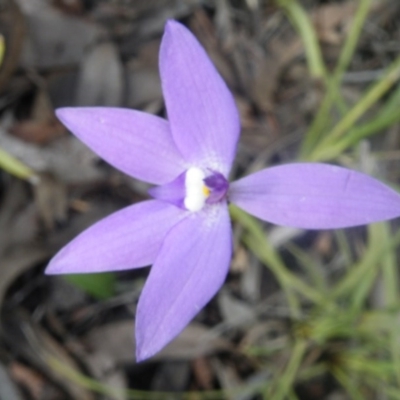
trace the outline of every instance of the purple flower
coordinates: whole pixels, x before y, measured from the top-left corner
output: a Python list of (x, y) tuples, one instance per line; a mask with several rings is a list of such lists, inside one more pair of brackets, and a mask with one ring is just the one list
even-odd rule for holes
[(227, 204), (228, 200), (260, 219), (278, 224), (311, 229), (325, 229), (354, 226), (394, 218), (400, 215), (400, 195), (376, 180), (360, 173), (332, 165), (302, 163), (285, 165), (266, 169), (229, 184), (228, 176), (235, 153), (240, 129), (240, 122), (234, 99), (203, 49), (189, 31), (178, 22), (168, 21), (160, 49), (160, 68), (168, 120), (133, 110), (113, 108), (65, 108), (57, 111), (58, 117), (71, 131), (103, 158), (118, 169), (136, 178), (157, 185), (149, 191), (153, 199), (133, 205), (113, 214), (92, 226), (61, 250), (51, 261), (46, 271), (50, 274), (116, 271), (153, 265), (137, 307), (136, 325), (137, 359), (142, 360), (153, 355), (174, 338), (215, 294), (226, 278), (232, 251), (232, 236)]

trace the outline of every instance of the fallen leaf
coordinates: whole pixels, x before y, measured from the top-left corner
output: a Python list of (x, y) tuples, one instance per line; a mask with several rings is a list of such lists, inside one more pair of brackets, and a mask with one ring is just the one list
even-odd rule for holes
[(84, 54), (81, 61), (75, 101), (75, 106), (120, 106), (122, 102), (123, 92), (125, 84), (124, 79), (124, 72), (121, 60), (116, 47), (112, 42), (102, 42), (97, 44)]
[[(170, 360), (188, 360), (213, 353), (223, 350), (228, 350), (232, 347), (229, 342), (219, 337), (203, 325), (196, 323), (191, 323), (181, 334), (161, 351), (152, 358), (151, 361)], [(100, 351), (108, 355), (115, 364), (128, 364), (134, 362), (135, 353), (134, 328), (132, 321), (120, 321), (97, 327), (84, 337), (84, 342), (88, 344), (93, 354)]]
[(357, 7), (355, 2), (350, 2), (334, 3), (322, 5), (314, 10), (312, 14), (312, 18), (319, 40), (322, 42), (333, 45), (337, 45), (341, 44), (346, 36), (347, 31), (354, 16)]
[(18, 389), (15, 384), (11, 379), (6, 369), (3, 365), (4, 364), (0, 363), (0, 399), (9, 400), (23, 400), (23, 398), (20, 394)]

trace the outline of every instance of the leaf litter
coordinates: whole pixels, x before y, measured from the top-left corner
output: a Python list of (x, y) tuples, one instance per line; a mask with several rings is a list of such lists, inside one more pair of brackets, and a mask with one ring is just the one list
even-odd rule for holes
[[(243, 132), (233, 173), (243, 175), (271, 164), (295, 160), (299, 143), (322, 99), (321, 85), (309, 77), (305, 60), (304, 45), (278, 7), (264, 1), (160, 1), (6, 0), (0, 10), (0, 27), (8, 48), (0, 74), (0, 147), (18, 158), (41, 175), (40, 184), (32, 186), (0, 171), (0, 308), (0, 399), (62, 399), (127, 398), (124, 389), (162, 391), (230, 390), (239, 386), (258, 387), (272, 380), (272, 373), (287, 363), (290, 337), (294, 323), (276, 277), (244, 247), (239, 247), (229, 276), (222, 290), (175, 341), (150, 362), (135, 364), (131, 317), (135, 312), (135, 304), (148, 270), (119, 273), (116, 278), (115, 297), (100, 301), (73, 287), (80, 294), (75, 301), (69, 302), (68, 281), (58, 286), (53, 278), (43, 276), (43, 270), (51, 256), (74, 236), (101, 217), (144, 198), (146, 189), (110, 167), (68, 133), (54, 117), (54, 107), (86, 105), (126, 106), (163, 116), (164, 110), (157, 64), (158, 47), (166, 18), (180, 19), (195, 33), (233, 92), (241, 114)], [(386, 0), (374, 3), (343, 87), (346, 100), (358, 99), (367, 82), (355, 79), (366, 72), (380, 71), (398, 50), (400, 8), (398, 2)], [(305, 275), (294, 253), (298, 247), (333, 280), (345, 268), (333, 236), (324, 232), (309, 233), (265, 226), (264, 230), (292, 270)], [(328, 65), (335, 63), (357, 8), (353, 1), (313, 1), (304, 2), (315, 25)], [(339, 385), (323, 376), (299, 382), (294, 389), (298, 399), (349, 399)], [(392, 161), (374, 160), (383, 176), (390, 168), (391, 181), (398, 180), (399, 153)], [(363, 247), (363, 233), (356, 229), (347, 233), (350, 256), (354, 257)], [(389, 141), (380, 136), (371, 142), (372, 150), (393, 150), (393, 136), (398, 138), (398, 125)], [(371, 302), (383, 303), (385, 298), (379, 277)], [(359, 163), (371, 163), (367, 153), (359, 148)], [(247, 396), (233, 395), (228, 398), (261, 398), (251, 392)], [(235, 224), (235, 241), (244, 233)], [(310, 304), (303, 298), (302, 309), (305, 314)], [(329, 354), (317, 354), (316, 358), (329, 359)], [(84, 385), (80, 376), (93, 379)], [(114, 396), (103, 387), (114, 387)], [(59, 289), (57, 302), (51, 293)]]

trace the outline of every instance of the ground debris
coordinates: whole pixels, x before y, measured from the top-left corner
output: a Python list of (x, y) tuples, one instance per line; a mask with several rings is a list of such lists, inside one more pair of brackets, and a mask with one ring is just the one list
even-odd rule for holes
[[(356, 321), (342, 321), (338, 310), (318, 310), (310, 316), (311, 298), (299, 295), (298, 314), (292, 312), (289, 293), (282, 293), (281, 284), (287, 277), (277, 277), (269, 263), (254, 257), (243, 240), (247, 232), (240, 226), (233, 226), (235, 249), (229, 275), (221, 291), (174, 341), (151, 359), (139, 364), (135, 360), (134, 320), (138, 298), (149, 270), (124, 271), (113, 275), (115, 296), (101, 300), (61, 277), (45, 276), (44, 271), (49, 259), (70, 240), (98, 220), (130, 204), (147, 198), (149, 185), (133, 180), (109, 166), (67, 130), (56, 117), (56, 107), (100, 106), (133, 108), (165, 118), (158, 62), (160, 42), (166, 19), (177, 19), (189, 27), (198, 38), (235, 97), (243, 129), (231, 178), (243, 176), (271, 165), (298, 160), (298, 149), (325, 96), (327, 86), (310, 75), (304, 43), (276, 1), (246, 0), (6, 0), (0, 1), (0, 33), (5, 37), (6, 51), (0, 71), (0, 147), (36, 172), (36, 182), (23, 182), (0, 170), (0, 400), (64, 400), (130, 399), (127, 389), (162, 392), (225, 391), (227, 399), (244, 400), (270, 398), (269, 387), (280, 388), (273, 378), (287, 370), (295, 337), (304, 339), (304, 353), (290, 395), (297, 400), (346, 400), (351, 398), (341, 387), (346, 374), (337, 349), (354, 349), (354, 341), (345, 342), (338, 328), (352, 329), (373, 317), (373, 312), (361, 315)], [(290, 270), (306, 282), (327, 287), (366, 251), (364, 229), (341, 232), (312, 232), (263, 224), (261, 229), (270, 246)], [(400, 2), (396, 0), (374, 1), (353, 57), (340, 85), (341, 100), (329, 117), (334, 124), (358, 100), (369, 84), (379, 81), (390, 62), (400, 53)], [(361, 2), (336, 0), (300, 0), (313, 24), (329, 72), (334, 69)], [(396, 124), (377, 138), (359, 145), (335, 161), (399, 181), (399, 128)], [(339, 332), (324, 349), (318, 348), (318, 339), (311, 336), (316, 318), (324, 318)], [(373, 293), (366, 298), (366, 311), (385, 307), (387, 296), (381, 274), (375, 277)], [(364, 392), (366, 400), (391, 397), (379, 389)], [(399, 304), (393, 303), (386, 312), (393, 313)], [(307, 368), (315, 364), (314, 376)], [(381, 332), (374, 332), (377, 344)], [(377, 104), (370, 114), (380, 111)], [(382, 258), (388, 265), (394, 260)], [(322, 271), (316, 278), (315, 269)]]

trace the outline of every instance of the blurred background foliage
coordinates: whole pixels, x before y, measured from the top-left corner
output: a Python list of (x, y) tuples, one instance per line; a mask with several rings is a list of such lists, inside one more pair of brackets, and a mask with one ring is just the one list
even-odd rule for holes
[(228, 280), (220, 292), (172, 344), (148, 362), (135, 364), (133, 326), (135, 306), (148, 270), (112, 274), (76, 275), (64, 278), (43, 276), (43, 270), (53, 254), (86, 227), (117, 209), (146, 197), (147, 186), (127, 177), (106, 164), (64, 129), (54, 116), (55, 107), (97, 105), (130, 107), (161, 115), (165, 115), (157, 65), (158, 49), (165, 21), (170, 17), (185, 23), (200, 40), (234, 94), (240, 112), (243, 130), (233, 174), (238, 177), (270, 165), (296, 161), (330, 162), (369, 173), (398, 189), (400, 174), (400, 2), (396, 0), (95, 0), (0, 0), (0, 202), (0, 400), (35, 399), (241, 399), (295, 400), (400, 399), (400, 310), (398, 261), (400, 238), (399, 221), (337, 231), (310, 232), (263, 224), (233, 206), (230, 210), (234, 225), (235, 251)]

